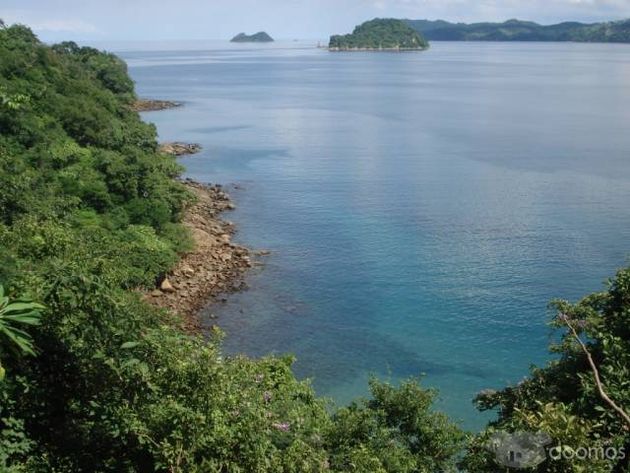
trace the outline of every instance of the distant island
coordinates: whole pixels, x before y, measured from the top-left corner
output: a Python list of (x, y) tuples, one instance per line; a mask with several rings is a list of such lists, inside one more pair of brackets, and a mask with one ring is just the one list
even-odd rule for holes
[(583, 42), (630, 43), (630, 19), (621, 21), (588, 24), (576, 22), (565, 22), (553, 25), (542, 25), (532, 22), (513, 19), (502, 23), (476, 23), (472, 24), (458, 23), (452, 23), (441, 20), (434, 21), (424, 20), (404, 20), (406, 24), (410, 26), (429, 40), (454, 41), (542, 41), (557, 42), (562, 41)]
[(405, 50), (425, 50), (430, 46), (421, 34), (404, 21), (393, 19), (376, 19), (366, 22), (356, 27), (352, 34), (330, 36), (329, 51), (369, 51), (392, 50), (398, 51)]
[(270, 35), (265, 32), (259, 32), (252, 35), (248, 35), (244, 33), (240, 33), (230, 40), (231, 42), (244, 43), (259, 43), (274, 42), (274, 39)]

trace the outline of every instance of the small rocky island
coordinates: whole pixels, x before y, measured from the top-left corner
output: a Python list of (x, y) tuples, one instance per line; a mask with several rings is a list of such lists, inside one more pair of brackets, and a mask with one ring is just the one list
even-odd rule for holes
[(429, 45), (422, 35), (402, 20), (390, 19), (375, 19), (366, 22), (356, 27), (352, 34), (330, 36), (329, 51), (419, 51), (427, 49)]
[(273, 42), (274, 40), (270, 35), (265, 32), (259, 32), (252, 35), (248, 35), (244, 33), (240, 33), (230, 40), (231, 42), (240, 43), (262, 43)]

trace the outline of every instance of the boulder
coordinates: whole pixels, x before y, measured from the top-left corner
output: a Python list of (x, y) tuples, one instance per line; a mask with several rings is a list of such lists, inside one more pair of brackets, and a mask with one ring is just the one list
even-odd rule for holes
[(162, 282), (160, 286), (160, 290), (165, 293), (173, 293), (175, 292), (175, 288), (173, 286), (167, 278), (165, 278)]

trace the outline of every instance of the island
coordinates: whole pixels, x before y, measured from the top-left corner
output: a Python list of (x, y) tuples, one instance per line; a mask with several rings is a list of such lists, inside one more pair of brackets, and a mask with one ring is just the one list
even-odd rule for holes
[(429, 45), (422, 35), (403, 20), (391, 19), (374, 19), (357, 26), (351, 34), (331, 36), (329, 44), (329, 51), (419, 51), (427, 49)]
[(240, 43), (261, 43), (274, 42), (274, 39), (270, 35), (263, 31), (250, 35), (244, 33), (240, 33), (230, 40), (231, 42)]
[(626, 20), (598, 23), (565, 22), (552, 25), (541, 25), (534, 22), (513, 19), (500, 23), (483, 22), (470, 24), (462, 23), (453, 23), (441, 20), (432, 21), (428, 20), (403, 20), (411, 27), (420, 33), (429, 40), (448, 41), (536, 41), (559, 42), (568, 41), (575, 42), (630, 43), (630, 19)]

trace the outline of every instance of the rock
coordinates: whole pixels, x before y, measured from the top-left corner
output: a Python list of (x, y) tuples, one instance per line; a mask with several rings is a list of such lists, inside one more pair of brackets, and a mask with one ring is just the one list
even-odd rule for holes
[(151, 296), (156, 297), (160, 297), (164, 294), (158, 289), (156, 289), (151, 292)]
[(131, 107), (133, 111), (139, 112), (156, 111), (172, 108), (178, 107), (182, 105), (182, 103), (164, 100), (138, 99), (133, 103)]
[(260, 250), (255, 252), (255, 254), (258, 256), (268, 256), (272, 253), (271, 252), (270, 250)]
[(180, 268), (182, 273), (183, 274), (188, 277), (190, 277), (194, 275), (195, 273), (194, 269), (189, 266), (190, 265), (185, 264)]
[(233, 203), (229, 203), (226, 205), (226, 209), (229, 210), (235, 210), (236, 208), (236, 207)]
[(194, 143), (172, 142), (168, 142), (160, 145), (158, 150), (163, 153), (170, 154), (174, 156), (180, 156), (193, 154), (198, 153), (201, 149), (201, 145)]
[(165, 293), (174, 293), (175, 289), (167, 278), (165, 278), (162, 282), (160, 286), (161, 291)]

